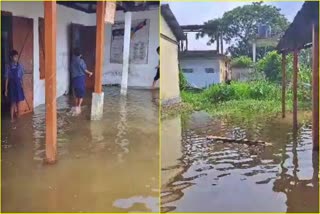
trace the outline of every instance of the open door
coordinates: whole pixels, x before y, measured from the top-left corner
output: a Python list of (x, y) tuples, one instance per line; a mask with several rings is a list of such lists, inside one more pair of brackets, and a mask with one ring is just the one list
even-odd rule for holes
[(82, 29), (81, 35), (83, 40), (82, 39), (81, 45), (83, 46), (82, 49), (82, 54), (85, 61), (87, 65), (88, 70), (94, 73), (91, 77), (87, 76), (86, 81), (86, 86), (87, 90), (92, 91), (94, 90), (95, 69), (95, 56), (96, 48), (95, 50), (96, 42), (96, 26), (84, 26)]
[[(86, 63), (89, 71), (93, 72), (93, 76), (89, 78), (87, 75), (86, 80), (86, 89), (93, 92), (94, 86), (95, 56), (96, 26), (86, 26), (72, 23), (70, 26), (71, 45), (71, 49), (70, 53), (72, 54), (72, 52), (74, 48), (79, 48)], [(70, 78), (70, 83), (72, 83), (71, 79)], [(72, 55), (71, 55), (70, 59), (72, 59)], [(72, 88), (71, 84), (70, 85)]]
[(5, 88), (5, 82), (4, 75), (5, 69), (7, 64), (9, 64), (9, 53), (12, 48), (12, 14), (8, 12), (1, 11), (1, 45), (1, 74), (1, 80), (2, 88), (1, 86), (2, 94), (1, 104), (2, 108), (2, 113), (6, 112), (10, 112), (10, 101), (4, 96)]
[(33, 111), (33, 19), (21, 17), (17, 17), (13, 16), (12, 19), (12, 45), (13, 49), (17, 50), (19, 54), (19, 63), (23, 64), (24, 70), (24, 76), (23, 80), (24, 92), (26, 99), (22, 104), (20, 108), (20, 113), (23, 114), (29, 113)]

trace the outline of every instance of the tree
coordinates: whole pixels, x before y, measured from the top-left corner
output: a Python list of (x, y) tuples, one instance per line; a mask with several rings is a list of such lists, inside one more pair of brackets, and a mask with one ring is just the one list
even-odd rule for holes
[[(223, 46), (222, 42), (223, 34), (224, 33), (222, 27), (221, 19), (213, 19), (215, 20), (210, 20), (204, 23), (204, 26), (202, 32), (196, 34), (196, 39), (203, 38), (204, 36), (208, 36), (210, 38), (208, 42), (207, 41), (207, 45), (211, 45), (214, 43), (216, 43), (216, 49), (218, 53), (223, 53)], [(221, 45), (221, 51), (220, 48), (220, 43)]]
[[(231, 44), (227, 50), (233, 57), (237, 57), (243, 55), (251, 57), (252, 55), (252, 46), (250, 42), (255, 36), (257, 33), (257, 29), (259, 24), (265, 24), (270, 25), (273, 34), (277, 35), (283, 33), (288, 27), (289, 23), (285, 16), (280, 13), (280, 9), (270, 5), (266, 5), (261, 2), (255, 2), (251, 4), (239, 7), (227, 12), (225, 12), (222, 18), (217, 20), (210, 20), (204, 24), (203, 34), (209, 36), (210, 38), (209, 42), (215, 41), (215, 35), (223, 35), (223, 40), (230, 44)], [(265, 54), (274, 49), (271, 47), (266, 48), (257, 48), (257, 59), (262, 58)], [(211, 25), (213, 21), (220, 26)]]
[(267, 80), (274, 82), (280, 83), (281, 81), (281, 55), (280, 55), (275, 51), (271, 51), (273, 52), (270, 52), (263, 58), (258, 61), (256, 68), (258, 72), (262, 72), (264, 73)]

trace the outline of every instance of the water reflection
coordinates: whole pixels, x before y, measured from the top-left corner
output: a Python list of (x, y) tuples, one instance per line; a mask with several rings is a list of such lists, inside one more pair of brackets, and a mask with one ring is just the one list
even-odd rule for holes
[[(318, 154), (312, 151), (311, 130), (309, 126), (303, 126), (292, 132), (292, 125), (277, 118), (260, 121), (245, 122), (238, 118), (231, 119), (215, 120), (202, 112), (182, 117), (182, 140), (174, 143), (180, 145), (180, 153), (173, 154), (171, 158), (176, 160), (173, 164), (162, 168), (163, 175), (168, 169), (179, 169), (167, 179), (168, 183), (162, 183), (161, 208), (163, 212), (173, 211), (178, 212), (301, 212), (317, 212), (319, 208), (318, 203)], [(234, 143), (215, 142), (211, 143), (206, 140), (205, 135), (215, 135), (231, 137), (238, 139), (262, 140), (272, 143), (272, 147), (250, 146)], [(168, 135), (174, 135), (179, 132), (172, 128), (166, 130)], [(162, 153), (169, 152), (163, 149)], [(256, 131), (253, 126), (258, 127)], [(176, 120), (181, 120), (180, 116)]]
[[(158, 203), (158, 193), (159, 162), (158, 107), (153, 101), (151, 92), (146, 90), (129, 90), (127, 98), (121, 98), (119, 88), (115, 87), (105, 87), (104, 114), (101, 121), (89, 121), (91, 97), (84, 100), (83, 113), (77, 117), (72, 117), (70, 113), (70, 100), (66, 97), (58, 98), (58, 164), (45, 167), (42, 163), (45, 153), (45, 106), (37, 107), (34, 114), (25, 116), (15, 124), (10, 124), (10, 118), (3, 118), (2, 123), (2, 212), (130, 212), (134, 211), (147, 212), (158, 212), (154, 205)], [(119, 163), (119, 153), (122, 157)], [(127, 206), (129, 200), (132, 206)]]
[(124, 155), (129, 152), (128, 146), (129, 144), (129, 140), (125, 138), (127, 130), (127, 116), (126, 105), (127, 101), (125, 96), (121, 96), (120, 101), (120, 118), (117, 126), (118, 132), (116, 136), (115, 142), (118, 146), (119, 145), (121, 151), (118, 154), (118, 160), (119, 162), (123, 162), (123, 155)]

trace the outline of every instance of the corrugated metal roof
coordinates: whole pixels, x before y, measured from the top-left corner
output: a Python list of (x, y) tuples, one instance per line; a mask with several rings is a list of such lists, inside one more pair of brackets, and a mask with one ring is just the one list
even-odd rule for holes
[[(148, 10), (156, 6), (159, 7), (159, 1), (139, 1), (141, 2), (135, 1), (117, 1), (117, 10), (132, 11), (141, 11)], [(88, 13), (95, 13), (96, 11), (96, 1), (57, 1), (58, 4), (78, 10)]]
[(230, 59), (225, 55), (221, 54), (220, 54), (215, 50), (191, 50), (189, 51), (185, 51), (179, 52), (179, 58), (182, 59), (198, 58), (209, 59), (218, 58), (222, 58), (226, 60)]
[(288, 52), (305, 48), (310, 47), (312, 40), (312, 25), (315, 24), (318, 28), (319, 24), (319, 2), (313, 1), (306, 1), (303, 5), (301, 9), (297, 14), (294, 19), (280, 40), (277, 46), (278, 52)]

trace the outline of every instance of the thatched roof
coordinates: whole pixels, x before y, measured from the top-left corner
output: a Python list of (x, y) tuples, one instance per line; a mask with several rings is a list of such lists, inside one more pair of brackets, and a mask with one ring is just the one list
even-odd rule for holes
[(318, 29), (319, 23), (319, 2), (313, 1), (306, 1), (303, 5), (300, 11), (298, 12), (293, 21), (288, 28), (283, 36), (280, 40), (277, 46), (278, 52), (282, 53), (286, 53), (291, 52), (298, 49), (298, 50), (306, 48), (311, 46), (312, 40), (312, 26), (314, 23)]
[(182, 30), (182, 29), (179, 24), (170, 8), (168, 4), (165, 4), (161, 5), (161, 14), (164, 19), (173, 33), (177, 39), (178, 40), (185, 40), (186, 38)]

